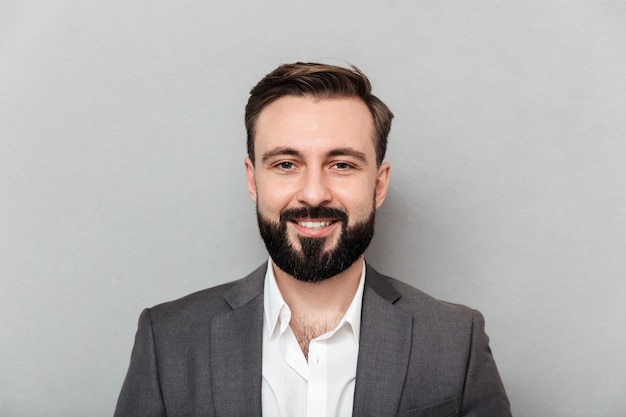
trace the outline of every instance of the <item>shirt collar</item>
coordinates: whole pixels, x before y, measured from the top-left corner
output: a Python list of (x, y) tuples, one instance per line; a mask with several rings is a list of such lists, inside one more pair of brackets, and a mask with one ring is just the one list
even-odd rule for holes
[[(291, 312), (283, 297), (277, 284), (273, 269), (272, 261), (270, 257), (268, 264), (265, 277), (264, 294), (264, 303), (265, 321), (267, 325), (268, 336), (272, 338), (276, 333), (281, 334), (285, 331), (289, 324), (291, 317)], [(366, 270), (366, 265), (363, 260), (363, 267), (358, 287), (352, 300), (344, 316), (338, 324), (337, 329), (341, 327), (345, 324), (349, 324), (356, 343), (359, 341), (362, 303)]]

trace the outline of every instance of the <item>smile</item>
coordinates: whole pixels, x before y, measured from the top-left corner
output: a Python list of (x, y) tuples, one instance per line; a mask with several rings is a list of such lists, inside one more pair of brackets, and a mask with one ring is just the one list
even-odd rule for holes
[(333, 223), (330, 221), (303, 221), (301, 222), (297, 222), (298, 225), (304, 227), (312, 229), (318, 229), (330, 226)]

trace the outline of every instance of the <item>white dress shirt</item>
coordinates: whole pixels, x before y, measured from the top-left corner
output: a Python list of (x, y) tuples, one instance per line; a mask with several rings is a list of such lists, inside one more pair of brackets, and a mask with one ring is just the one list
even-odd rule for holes
[(365, 275), (365, 262), (364, 264), (358, 288), (351, 303), (336, 328), (310, 341), (307, 361), (290, 326), (291, 312), (284, 300), (276, 281), (270, 258), (266, 274), (264, 292), (263, 357), (262, 368), (262, 413), (264, 417), (343, 417), (352, 415), (359, 342), (361, 310)]

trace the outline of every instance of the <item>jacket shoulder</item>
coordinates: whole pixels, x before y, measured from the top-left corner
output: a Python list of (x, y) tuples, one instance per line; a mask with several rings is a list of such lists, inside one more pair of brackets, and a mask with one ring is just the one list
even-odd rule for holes
[(209, 320), (216, 315), (230, 311), (250, 301), (263, 293), (263, 287), (266, 264), (262, 266), (243, 278), (213, 287), (201, 290), (172, 301), (162, 303), (149, 308), (151, 318), (154, 325), (180, 324), (196, 324), (200, 321)]
[(477, 311), (467, 306), (440, 300), (400, 280), (379, 273), (368, 265), (368, 273), (367, 277), (370, 281), (370, 286), (382, 297), (388, 300), (398, 308), (414, 316), (427, 317), (434, 319), (441, 323), (460, 322), (467, 325), (471, 323), (475, 315), (481, 315)]
[[(410, 346), (411, 350), (408, 370), (404, 378), (404, 388), (400, 406), (401, 410), (422, 408), (421, 412), (414, 415), (432, 415), (433, 409), (424, 407), (434, 404), (441, 404), (441, 411), (455, 403), (455, 407), (462, 415), (501, 416), (510, 416), (510, 406), (489, 345), (489, 339), (484, 329), (484, 320), (480, 312), (465, 306), (439, 300), (399, 280), (379, 274), (368, 266), (366, 277), (370, 279), (370, 286), (382, 299), (391, 304), (401, 314), (410, 316), (412, 327)], [(408, 332), (398, 338), (407, 338)], [(423, 398), (429, 398), (426, 404)]]

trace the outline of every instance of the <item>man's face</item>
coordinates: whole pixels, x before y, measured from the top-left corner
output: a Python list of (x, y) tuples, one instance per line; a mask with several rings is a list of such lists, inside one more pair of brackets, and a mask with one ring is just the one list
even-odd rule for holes
[(380, 167), (376, 166), (373, 119), (367, 106), (358, 98), (315, 99), (308, 97), (287, 96), (277, 100), (263, 109), (256, 122), (255, 145), (255, 166), (247, 157), (246, 171), (250, 195), (257, 206), (260, 231), (272, 259), (281, 270), (304, 281), (319, 281), (340, 273), (361, 257), (373, 234), (374, 212), (383, 202), (387, 191), (389, 176), (389, 164), (383, 163)]

